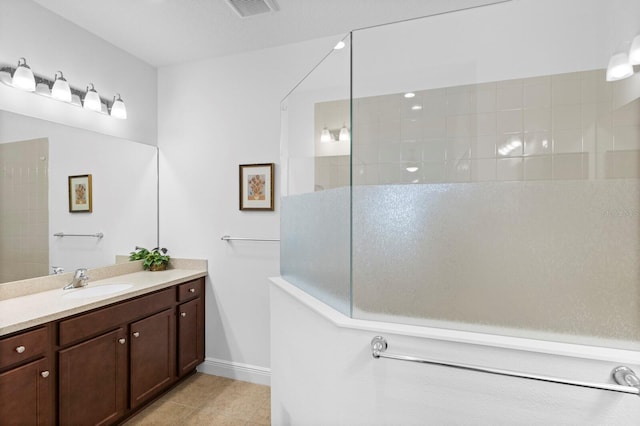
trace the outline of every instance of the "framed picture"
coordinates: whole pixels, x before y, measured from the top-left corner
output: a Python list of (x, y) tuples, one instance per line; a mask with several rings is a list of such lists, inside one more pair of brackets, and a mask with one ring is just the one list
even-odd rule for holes
[(70, 176), (68, 177), (69, 197), (69, 211), (73, 213), (80, 212), (92, 212), (92, 178), (91, 174), (84, 175)]
[(240, 210), (261, 210), (274, 211), (274, 163), (268, 163), (266, 164), (248, 164), (239, 166), (239, 189), (240, 199), (239, 206)]

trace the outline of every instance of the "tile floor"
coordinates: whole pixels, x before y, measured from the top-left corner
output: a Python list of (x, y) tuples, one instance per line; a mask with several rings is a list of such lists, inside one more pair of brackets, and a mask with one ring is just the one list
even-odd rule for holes
[(201, 373), (196, 373), (183, 382), (125, 423), (126, 426), (143, 425), (212, 425), (239, 426), (270, 425), (270, 390), (268, 386), (259, 385)]

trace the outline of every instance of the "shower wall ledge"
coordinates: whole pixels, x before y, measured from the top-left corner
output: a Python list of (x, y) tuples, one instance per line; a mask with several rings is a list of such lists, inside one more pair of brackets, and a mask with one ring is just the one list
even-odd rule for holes
[(448, 329), (386, 322), (355, 319), (346, 316), (300, 289), (281, 277), (270, 277), (272, 284), (332, 323), (336, 327), (355, 330), (371, 332), (372, 336), (376, 334), (387, 334), (459, 343), (561, 356), (591, 360), (636, 364), (640, 358), (640, 351), (628, 350), (534, 339)]

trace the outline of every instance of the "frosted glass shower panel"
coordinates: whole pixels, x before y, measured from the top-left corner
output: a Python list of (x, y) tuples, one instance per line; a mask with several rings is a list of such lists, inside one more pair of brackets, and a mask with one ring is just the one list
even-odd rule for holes
[(289, 93), (282, 103), (281, 147), (282, 199), (281, 228), (281, 275), (293, 284), (345, 314), (351, 315), (350, 272), (350, 199), (351, 195), (350, 180), (351, 121), (350, 96), (350, 39), (348, 35), (341, 41), (342, 48), (331, 49), (329, 45), (330, 53)]
[[(640, 72), (625, 80), (606, 82), (606, 67), (613, 48), (639, 31), (630, 20), (620, 21), (620, 10), (596, 0), (521, 0), (353, 32), (352, 247), (352, 307), (353, 317), (631, 349), (640, 349)], [(521, 31), (526, 22), (544, 22), (545, 32)], [(638, 2), (623, 1), (628, 14), (640, 16)], [(575, 10), (588, 11), (575, 20)]]

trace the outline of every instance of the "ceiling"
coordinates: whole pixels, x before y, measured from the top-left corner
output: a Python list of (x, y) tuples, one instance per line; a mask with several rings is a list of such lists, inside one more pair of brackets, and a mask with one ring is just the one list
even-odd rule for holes
[(490, 0), (275, 0), (278, 11), (244, 18), (240, 18), (224, 0), (34, 0), (35, 2), (152, 65), (157, 67), (212, 57), (221, 56), (309, 40), (322, 37), (347, 34), (350, 30), (495, 2)]

